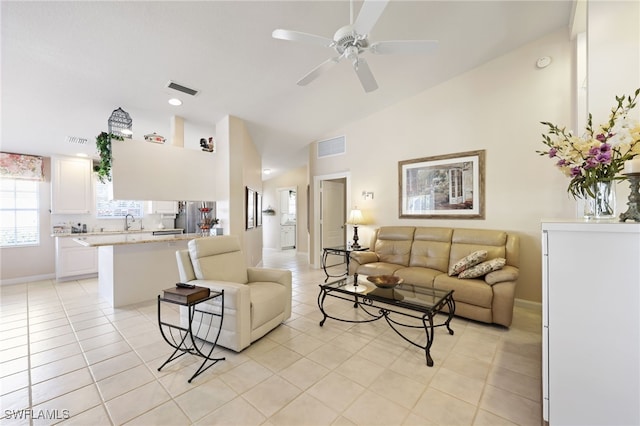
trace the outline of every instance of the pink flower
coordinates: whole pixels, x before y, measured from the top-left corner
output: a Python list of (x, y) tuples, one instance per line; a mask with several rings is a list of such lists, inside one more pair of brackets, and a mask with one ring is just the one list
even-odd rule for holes
[(607, 152), (602, 152), (598, 154), (595, 158), (598, 163), (606, 164), (610, 164), (611, 162), (611, 151), (605, 151)]
[(589, 158), (585, 161), (584, 168), (586, 170), (591, 169), (596, 167), (600, 164), (599, 163), (597, 159), (592, 157), (593, 158)]

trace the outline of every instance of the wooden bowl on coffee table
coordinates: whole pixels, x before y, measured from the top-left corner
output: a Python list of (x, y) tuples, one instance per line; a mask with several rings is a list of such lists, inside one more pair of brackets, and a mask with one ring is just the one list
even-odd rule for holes
[(380, 288), (392, 288), (399, 284), (403, 283), (403, 279), (399, 277), (390, 275), (379, 275), (377, 276), (367, 276), (367, 280), (375, 285)]

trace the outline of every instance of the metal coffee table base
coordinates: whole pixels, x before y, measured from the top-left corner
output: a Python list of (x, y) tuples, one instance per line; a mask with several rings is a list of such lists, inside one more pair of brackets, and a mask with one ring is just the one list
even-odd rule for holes
[[(350, 296), (346, 293), (335, 291), (322, 285), (318, 298), (318, 306), (324, 317), (318, 325), (323, 326), (327, 318), (343, 322), (354, 323), (362, 323), (373, 322), (384, 318), (389, 326), (403, 339), (409, 343), (425, 351), (426, 363), (429, 367), (433, 366), (434, 362), (430, 354), (430, 349), (433, 343), (435, 328), (445, 326), (451, 336), (454, 332), (449, 325), (455, 313), (455, 304), (451, 291), (422, 315), (404, 312), (394, 309), (384, 301), (364, 295), (358, 294)], [(355, 298), (354, 308), (361, 308), (369, 317), (361, 320), (350, 320), (329, 315), (324, 308), (324, 302), (327, 296), (338, 298), (352, 302)], [(400, 327), (414, 329), (423, 328), (426, 335), (426, 342), (424, 346), (410, 339), (401, 331)], [(405, 323), (391, 317), (391, 314), (421, 320), (421, 325)], [(435, 325), (433, 319), (437, 313), (447, 314), (447, 319), (442, 323)], [(443, 311), (444, 306), (448, 306), (448, 313)], [(406, 309), (413, 309), (408, 307), (402, 306)]]

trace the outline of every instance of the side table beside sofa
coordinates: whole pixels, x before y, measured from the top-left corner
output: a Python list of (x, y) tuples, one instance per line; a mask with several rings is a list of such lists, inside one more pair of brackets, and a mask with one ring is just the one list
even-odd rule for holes
[[(445, 290), (454, 290), (454, 297), (456, 305), (456, 315), (478, 321), (497, 324), (509, 327), (512, 323), (516, 284), (519, 274), (519, 239), (517, 235), (497, 230), (431, 227), (390, 226), (380, 228), (375, 231), (367, 252), (352, 252), (349, 268), (349, 274), (376, 275), (394, 275), (403, 278), (405, 283)], [(492, 271), (476, 278), (462, 278), (448, 275), (451, 267), (466, 257), (478, 251), (486, 252), (486, 260), (504, 260), (501, 269)]]

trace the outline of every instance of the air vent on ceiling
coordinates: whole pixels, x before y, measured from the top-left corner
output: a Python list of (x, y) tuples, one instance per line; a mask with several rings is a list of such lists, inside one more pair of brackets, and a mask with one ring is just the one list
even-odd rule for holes
[(194, 96), (199, 93), (198, 92), (197, 90), (189, 88), (179, 84), (172, 81), (168, 81), (167, 87), (181, 92), (192, 96)]
[(87, 144), (88, 140), (89, 139), (78, 137), (67, 136), (66, 139), (66, 141), (67, 143), (78, 144), (82, 145)]
[(318, 158), (320, 158), (344, 154), (346, 151), (346, 143), (345, 136), (336, 137), (318, 142), (317, 146)]

